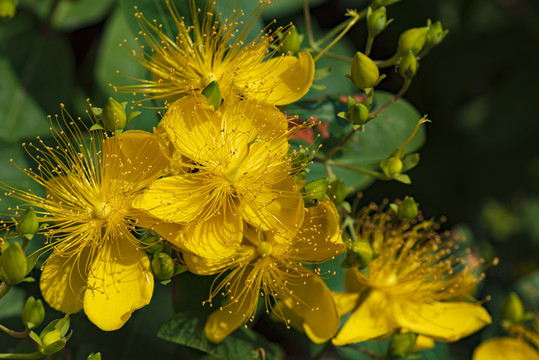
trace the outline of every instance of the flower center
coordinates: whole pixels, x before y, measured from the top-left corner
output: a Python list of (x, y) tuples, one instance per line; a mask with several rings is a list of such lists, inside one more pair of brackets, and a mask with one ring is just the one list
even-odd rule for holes
[(257, 248), (257, 251), (262, 257), (271, 255), (273, 246), (272, 248), (272, 244), (266, 241), (261, 241)]
[(238, 177), (238, 167), (236, 166), (231, 166), (226, 170), (225, 175), (226, 179), (230, 182), (234, 182)]
[(108, 218), (112, 211), (110, 204), (103, 202), (100, 201), (95, 204), (94, 205), (93, 213), (95, 217), (100, 219), (104, 219)]

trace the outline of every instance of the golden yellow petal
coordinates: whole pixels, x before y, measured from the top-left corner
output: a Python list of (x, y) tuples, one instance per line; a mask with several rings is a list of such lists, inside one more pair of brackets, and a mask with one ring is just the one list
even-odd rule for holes
[(333, 297), (339, 316), (342, 317), (353, 311), (354, 309), (358, 307), (358, 303), (361, 293), (347, 293), (332, 291), (331, 294)]
[(436, 346), (435, 341), (431, 338), (423, 335), (419, 335), (416, 337), (416, 341), (414, 346), (413, 351), (420, 351), (434, 348)]
[(243, 85), (247, 88), (246, 93), (249, 98), (255, 98), (270, 104), (279, 105), (284, 105), (292, 103), (302, 98), (309, 90), (312, 84), (314, 76), (314, 62), (310, 54), (305, 51), (301, 51), (297, 57), (293, 56), (283, 56), (270, 59), (262, 63), (254, 69), (249, 69), (245, 76), (237, 81), (237, 85)]
[(134, 311), (148, 304), (152, 297), (154, 282), (149, 260), (145, 252), (136, 248), (131, 242), (138, 240), (125, 237), (113, 242), (108, 242), (104, 244), (100, 252), (96, 255), (88, 277), (88, 284), (96, 290), (87, 290), (84, 299), (84, 309), (90, 321), (103, 330), (108, 331), (116, 330), (122, 327)]
[(209, 195), (203, 188), (204, 182), (199, 178), (187, 175), (180, 175), (163, 178), (155, 181), (144, 193), (133, 200), (132, 207), (146, 212), (150, 215), (166, 222), (182, 223), (194, 220), (203, 210)]
[(393, 317), (390, 302), (383, 292), (376, 290), (371, 290), (365, 299), (360, 304), (343, 326), (335, 338), (332, 340), (333, 344), (338, 346), (386, 337), (391, 335), (398, 326)]
[(344, 244), (342, 241), (338, 213), (333, 203), (327, 198), (316, 206), (307, 208), (303, 223), (299, 231), (297, 232), (296, 237), (290, 249), (290, 258), (298, 260), (306, 260), (319, 262), (323, 262), (334, 258), (340, 255), (344, 249)]
[(83, 295), (84, 291), (80, 292), (81, 288), (86, 286), (86, 275), (89, 252), (87, 249), (82, 249), (78, 257), (62, 257), (57, 251), (53, 252), (45, 262), (45, 266), (40, 279), (40, 288), (44, 299), (51, 307), (65, 313), (70, 312), (75, 313), (81, 310), (83, 306), (82, 301), (82, 296), (77, 300), (77, 295)]
[(190, 272), (199, 275), (212, 275), (220, 272), (226, 269), (231, 268), (237, 265), (248, 258), (253, 254), (254, 250), (253, 248), (241, 246), (231, 257), (216, 259), (208, 259), (189, 252), (183, 252), (182, 256), (186, 266)]
[(519, 338), (503, 337), (496, 337), (483, 342), (476, 348), (473, 354), (473, 360), (525, 360), (539, 360), (539, 354), (533, 347), (523, 340)]
[(455, 341), (474, 333), (487, 325), (491, 323), (491, 318), (487, 311), (480, 305), (467, 302), (437, 302), (432, 304), (415, 302), (404, 299), (400, 299), (393, 302), (393, 311), (397, 322), (400, 326), (418, 334), (429, 336), (435, 340), (451, 342)]

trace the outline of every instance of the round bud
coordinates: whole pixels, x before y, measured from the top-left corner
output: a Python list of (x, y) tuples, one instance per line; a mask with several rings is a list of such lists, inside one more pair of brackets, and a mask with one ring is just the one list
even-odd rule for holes
[(29, 241), (33, 238), (39, 229), (39, 222), (34, 210), (32, 207), (28, 207), (25, 211), (19, 218), (17, 226), (18, 233), (21, 238), (27, 238)]
[(157, 279), (162, 281), (165, 280), (169, 280), (174, 274), (174, 263), (171, 257), (167, 254), (163, 252), (155, 253), (151, 262), (151, 267), (154, 275)]
[(13, 285), (20, 283), (26, 276), (27, 272), (27, 260), (23, 250), (18, 242), (14, 242), (5, 249), (0, 256), (0, 278), (8, 284)]
[(362, 103), (349, 103), (347, 116), (346, 117), (349, 122), (355, 125), (364, 125), (369, 119), (369, 109)]
[(341, 179), (336, 179), (330, 183), (330, 188), (328, 188), (327, 194), (332, 201), (337, 205), (344, 201), (348, 193), (348, 190)]
[(310, 182), (305, 185), (303, 191), (303, 195), (304, 203), (306, 207), (316, 206), (324, 197), (327, 191), (329, 180), (326, 178), (315, 180)]
[(413, 219), (417, 216), (418, 212), (418, 208), (416, 203), (414, 199), (411, 197), (406, 197), (408, 198), (404, 199), (398, 208), (398, 216), (409, 220)]
[(437, 45), (444, 39), (447, 34), (447, 30), (444, 31), (442, 25), (440, 21), (437, 21), (437, 22), (429, 26), (429, 29), (426, 35), (426, 46), (430, 48), (431, 48)]
[(399, 72), (404, 79), (408, 80), (415, 76), (417, 72), (418, 66), (418, 62), (416, 57), (412, 51), (410, 51), (402, 57), (399, 64)]
[(370, 36), (375, 37), (383, 31), (387, 25), (386, 8), (383, 6), (372, 12), (371, 8), (368, 9), (367, 22), (368, 32)]
[(23, 309), (22, 314), (22, 322), (28, 329), (32, 329), (40, 325), (43, 321), (45, 316), (45, 312), (43, 304), (41, 300), (35, 300), (33, 296), (30, 296), (27, 300)]
[(57, 328), (47, 332), (41, 336), (41, 347), (40, 352), (44, 355), (50, 355), (55, 353), (59, 351), (65, 347), (67, 340), (61, 336), (61, 329)]
[(355, 257), (352, 261), (353, 264), (359, 267), (364, 267), (368, 265), (372, 260), (374, 256), (374, 251), (371, 245), (368, 241), (357, 241), (352, 243), (352, 247), (351, 250)]
[(96, 352), (98, 353), (93, 353), (88, 356), (87, 360), (101, 360), (102, 358), (100, 352)]
[(401, 54), (407, 54), (410, 50), (416, 56), (423, 48), (425, 44), (426, 40), (426, 35), (429, 29), (428, 27), (422, 27), (420, 28), (413, 28), (406, 31), (402, 33), (399, 39), (398, 44), (398, 52)]
[(146, 252), (149, 254), (153, 254), (159, 251), (163, 250), (164, 246), (162, 242), (158, 236), (147, 236), (140, 240), (141, 244)]
[(392, 178), (396, 175), (400, 174), (402, 170), (403, 166), (402, 160), (398, 157), (393, 156), (383, 160), (380, 166), (382, 170), (386, 176)]
[(106, 102), (102, 110), (101, 116), (105, 130), (109, 132), (114, 132), (118, 130), (124, 129), (127, 123), (127, 116), (123, 105), (119, 103), (114, 99), (110, 97)]
[(511, 292), (506, 298), (501, 311), (502, 320), (512, 323), (519, 323), (523, 321), (525, 312), (524, 307), (518, 295), (515, 292)]
[(357, 52), (354, 57), (352, 62), (351, 69), (351, 75), (348, 77), (353, 81), (354, 85), (361, 89), (373, 88), (378, 83), (380, 75), (379, 74), (379, 70), (375, 63), (367, 56), (360, 52)]
[(392, 357), (406, 357), (412, 353), (416, 342), (417, 334), (409, 332), (409, 333), (394, 334), (391, 338), (388, 348), (388, 354)]
[(284, 39), (281, 44), (281, 50), (283, 54), (290, 54), (294, 55), (298, 53), (301, 47), (301, 40), (296, 28), (292, 25), (283, 36)]

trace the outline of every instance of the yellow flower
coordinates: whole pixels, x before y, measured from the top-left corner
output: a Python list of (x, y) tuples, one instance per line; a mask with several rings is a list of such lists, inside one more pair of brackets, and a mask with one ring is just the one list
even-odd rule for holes
[[(231, 258), (215, 260), (206, 259), (190, 253), (184, 253), (185, 263), (189, 270), (200, 275), (221, 274), (214, 283), (219, 284), (211, 290), (211, 298), (222, 292), (227, 295), (228, 303), (210, 315), (204, 329), (206, 336), (213, 342), (219, 342), (241, 325), (252, 319), (257, 307), (259, 296), (264, 296), (267, 313), (271, 309), (278, 318), (304, 331), (314, 343), (322, 343), (332, 338), (338, 329), (340, 322), (330, 291), (319, 277), (318, 272), (304, 266), (314, 262), (319, 263), (336, 257), (342, 252), (344, 247), (340, 234), (337, 212), (332, 202), (327, 198), (317, 206), (308, 208), (302, 225), (298, 232), (287, 237), (283, 237), (271, 231), (261, 231), (247, 225), (244, 230), (244, 238), (241, 246)], [(279, 302), (272, 306), (271, 298)]]
[[(45, 261), (40, 286), (44, 299), (55, 309), (65, 312), (76, 312), (83, 308), (89, 319), (102, 330), (115, 330), (123, 326), (133, 312), (149, 303), (152, 296), (154, 282), (148, 258), (145, 252), (139, 248), (139, 242), (131, 232), (137, 223), (130, 217), (130, 202), (135, 195), (161, 175), (168, 163), (167, 157), (163, 156), (159, 139), (153, 134), (141, 131), (128, 131), (118, 136), (107, 138), (100, 131), (92, 132), (87, 139), (72, 120), (62, 116), (64, 131), (50, 128), (57, 144), (50, 146), (38, 137), (38, 144), (23, 144), (38, 163), (36, 170), (29, 169), (24, 172), (46, 188), (46, 197), (42, 198), (31, 193), (11, 188), (6, 195), (21, 199), (31, 205), (41, 209), (42, 221), (50, 224), (46, 229), (47, 242), (42, 251), (53, 249), (53, 254)], [(82, 293), (82, 302), (76, 297)]]
[[(431, 221), (411, 222), (397, 218), (392, 210), (384, 212), (372, 206), (362, 210), (358, 218), (354, 235), (359, 239), (370, 241), (374, 252), (380, 255), (369, 263), (368, 276), (355, 268), (349, 270), (345, 276), (346, 293), (335, 293), (335, 298), (341, 315), (353, 312), (333, 341), (334, 345), (341, 345), (388, 337), (399, 329), (416, 333), (440, 341), (455, 341), (477, 331), (491, 322), (491, 318), (485, 309), (478, 303), (463, 301), (463, 298), (469, 297), (470, 279), (477, 265), (469, 265), (455, 253), (459, 246), (459, 241), (442, 237), (436, 233), (437, 224)], [(476, 275), (475, 282), (481, 280)]]
[(473, 354), (473, 360), (505, 360), (512, 359), (539, 360), (539, 351), (520, 338), (506, 337), (496, 337), (483, 342), (476, 348)]
[(172, 38), (166, 35), (161, 25), (144, 18), (143, 13), (137, 10), (136, 15), (141, 29), (140, 33), (150, 48), (140, 45), (140, 52), (133, 50), (133, 57), (152, 73), (152, 80), (137, 79), (143, 84), (123, 87), (119, 89), (126, 92), (146, 94), (147, 98), (172, 101), (184, 96), (200, 92), (213, 81), (217, 81), (224, 97), (229, 97), (234, 94), (276, 105), (284, 105), (297, 101), (306, 94), (312, 83), (314, 75), (314, 63), (310, 54), (304, 51), (295, 56), (276, 56), (276, 50), (269, 50), (276, 42), (274, 34), (261, 32), (249, 43), (247, 38), (252, 28), (270, 1), (261, 1), (257, 8), (247, 20), (243, 19), (243, 11), (233, 10), (231, 18), (221, 19), (213, 1), (208, 2), (208, 8), (202, 11), (191, 3), (191, 18), (194, 25), (188, 26), (172, 2), (167, 0), (167, 6), (177, 28), (177, 34)]
[[(228, 101), (216, 112), (202, 95), (190, 95), (177, 100), (166, 113), (161, 128), (166, 134), (174, 149), (172, 169), (178, 174), (157, 180), (134, 202), (133, 206), (160, 220), (163, 224), (158, 224), (152, 228), (166, 239), (182, 249), (207, 258), (216, 259), (228, 257), (234, 254), (240, 245), (243, 235), (243, 221), (266, 231), (295, 232), (302, 221), (304, 214), (304, 206), (301, 194), (290, 173), (290, 160), (287, 154), (288, 146), (287, 137), (289, 133), (285, 116), (273, 106), (260, 104), (247, 100)], [(171, 224), (177, 224), (176, 232)]]

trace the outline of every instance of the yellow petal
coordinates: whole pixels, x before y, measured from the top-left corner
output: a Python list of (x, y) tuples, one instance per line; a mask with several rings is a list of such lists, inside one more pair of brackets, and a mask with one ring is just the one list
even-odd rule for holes
[(344, 283), (346, 291), (351, 293), (358, 292), (364, 292), (369, 288), (365, 284), (366, 279), (364, 275), (356, 268), (349, 268), (345, 274)]
[[(162, 175), (165, 171), (169, 163), (168, 154), (168, 150), (163, 142), (155, 134), (137, 130), (123, 132), (121, 135), (108, 138), (104, 141), (102, 152), (102, 163), (105, 174), (102, 178), (104, 182), (109, 179), (124, 180), (132, 185), (131, 191), (135, 191), (146, 187), (149, 183)], [(101, 188), (106, 188), (107, 184), (101, 184)]]
[[(285, 297), (286, 308), (296, 315), (290, 317), (290, 321), (297, 321), (298, 317), (302, 321), (301, 325), (307, 336), (315, 343), (324, 343), (333, 337), (336, 333), (340, 325), (340, 319), (330, 291), (322, 280), (316, 276), (305, 277), (303, 282), (287, 285), (287, 290), (292, 294)], [(283, 313), (285, 320), (287, 314)]]
[(88, 284), (96, 290), (87, 290), (84, 299), (84, 309), (90, 321), (103, 330), (108, 331), (120, 329), (130, 317), (132, 312), (148, 304), (152, 296), (154, 281), (150, 268), (150, 262), (145, 252), (136, 248), (131, 242), (137, 239), (120, 238), (115, 242), (108, 242), (104, 244), (101, 250), (94, 260), (92, 267), (88, 276)]
[(345, 293), (332, 291), (331, 293), (333, 297), (339, 316), (342, 317), (353, 311), (358, 306), (358, 302), (361, 294), (359, 293)]
[(186, 225), (180, 239), (180, 246), (195, 254), (208, 259), (218, 259), (230, 257), (236, 252), (240, 245), (243, 235), (243, 221), (236, 207), (232, 206), (222, 208), (210, 218), (203, 222), (197, 222)]
[(248, 258), (253, 254), (254, 250), (253, 248), (241, 246), (232, 256), (227, 258), (211, 259), (204, 258), (189, 252), (183, 252), (182, 256), (186, 266), (190, 272), (199, 275), (212, 275), (233, 267), (237, 265)]
[(310, 54), (305, 51), (300, 51), (297, 58), (293, 56), (283, 56), (267, 60), (247, 73), (248, 78), (238, 80), (237, 83), (244, 83), (247, 88), (247, 94), (249, 98), (255, 98), (270, 104), (279, 105), (284, 105), (292, 103), (300, 99), (307, 93), (311, 86), (314, 76), (314, 62)]
[(355, 310), (334, 339), (332, 340), (333, 344), (338, 346), (386, 337), (390, 335), (398, 327), (391, 313), (390, 302), (384, 293), (376, 290), (371, 290), (365, 299), (360, 303), (359, 307)]
[[(254, 184), (250, 191), (244, 191), (244, 200), (243, 217), (248, 223), (265, 231), (288, 232), (296, 233), (303, 221), (304, 215), (304, 206), (301, 194), (298, 190), (292, 177), (287, 176), (277, 183), (265, 185), (264, 184), (258, 185)], [(273, 176), (268, 173), (268, 177)], [(254, 186), (258, 186), (257, 190)]]
[[(83, 307), (82, 302), (82, 296), (77, 300), (80, 289), (86, 285), (86, 275), (89, 251), (85, 249), (80, 252), (79, 257), (63, 257), (56, 251), (46, 260), (44, 269), (40, 279), (40, 288), (44, 299), (51, 307), (62, 312), (66, 313), (70, 311), (73, 313), (80, 311)], [(80, 295), (85, 293), (81, 291)]]
[(301, 228), (298, 232), (291, 248), (290, 254), (292, 259), (322, 262), (332, 259), (340, 255), (344, 249), (344, 245), (342, 241), (338, 214), (333, 202), (326, 198), (325, 201), (321, 202), (316, 206), (307, 208), (306, 214)]
[(132, 204), (133, 208), (142, 210), (159, 219), (169, 222), (179, 223), (193, 221), (202, 211), (207, 201), (209, 194), (202, 189), (204, 183), (201, 179), (191, 176), (172, 176), (157, 180), (140, 196), (134, 199)]
[(434, 348), (436, 346), (435, 341), (431, 338), (423, 335), (419, 335), (416, 337), (416, 341), (414, 346), (413, 351), (420, 351)]
[(418, 334), (429, 336), (435, 340), (451, 342), (456, 341), (477, 331), (491, 323), (491, 318), (487, 311), (480, 305), (467, 302), (437, 302), (432, 304), (412, 302), (405, 299), (399, 299), (399, 301), (394, 301), (393, 309), (395, 318), (400, 326)]
[(488, 340), (480, 344), (475, 350), (473, 354), (473, 360), (527, 360), (539, 360), (539, 353), (530, 345), (520, 338), (502, 337), (496, 337)]

